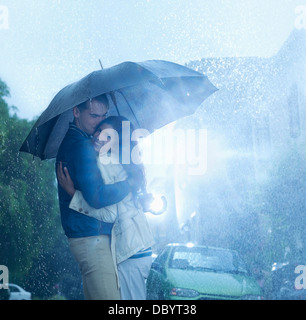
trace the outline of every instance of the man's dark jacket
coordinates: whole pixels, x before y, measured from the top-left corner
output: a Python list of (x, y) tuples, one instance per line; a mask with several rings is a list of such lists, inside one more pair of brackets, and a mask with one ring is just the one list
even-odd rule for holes
[[(114, 204), (120, 201), (130, 192), (129, 182), (125, 181), (107, 185), (103, 182), (100, 171), (97, 165), (97, 156), (89, 136), (73, 124), (71, 123), (67, 132), (60, 146), (56, 160), (57, 165), (61, 161), (68, 169), (70, 175), (74, 183), (74, 187), (82, 192), (83, 196), (89, 205), (95, 208), (100, 208)], [(70, 209), (69, 205), (71, 198), (58, 183), (58, 192), (61, 215), (61, 222), (67, 238), (74, 238), (94, 236), (102, 234), (111, 234), (111, 229), (113, 224), (103, 222)]]

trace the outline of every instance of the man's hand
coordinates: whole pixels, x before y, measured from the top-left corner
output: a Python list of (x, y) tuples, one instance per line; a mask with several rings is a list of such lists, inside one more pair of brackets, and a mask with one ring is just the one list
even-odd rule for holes
[(72, 198), (75, 192), (74, 184), (69, 174), (67, 167), (62, 168), (62, 162), (60, 162), (57, 167), (57, 178), (59, 183), (64, 190), (65, 190)]

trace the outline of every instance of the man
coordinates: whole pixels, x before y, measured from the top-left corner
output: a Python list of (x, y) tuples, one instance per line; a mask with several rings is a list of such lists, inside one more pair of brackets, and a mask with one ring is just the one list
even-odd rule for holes
[[(76, 189), (81, 191), (85, 199), (89, 205), (95, 208), (100, 208), (114, 204), (122, 200), (130, 191), (129, 183), (125, 181), (110, 185), (104, 184), (99, 170), (97, 166), (97, 157), (90, 138), (98, 125), (106, 116), (108, 109), (108, 101), (106, 96), (102, 95), (73, 108), (74, 120), (64, 138), (59, 149), (57, 157), (57, 164), (61, 163), (66, 166), (74, 183)], [(71, 198), (58, 184), (58, 191), (61, 215), (62, 226), (69, 241), (70, 248), (80, 267), (83, 279), (84, 296), (86, 300), (115, 300), (120, 298), (115, 269), (110, 249), (110, 235), (113, 224), (100, 221), (69, 209)]]

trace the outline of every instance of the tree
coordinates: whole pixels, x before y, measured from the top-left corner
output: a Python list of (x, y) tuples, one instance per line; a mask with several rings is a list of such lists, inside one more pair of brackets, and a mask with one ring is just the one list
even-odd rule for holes
[(5, 83), (0, 80), (0, 114), (1, 118), (0, 139), (0, 239), (1, 264), (8, 266), (11, 281), (23, 283), (31, 268), (35, 259), (41, 254), (42, 247), (46, 250), (51, 247), (61, 232), (55, 178), (54, 161), (42, 162), (27, 154), (19, 155), (18, 151), (24, 139), (35, 122), (17, 118), (16, 114), (10, 114), (13, 108), (8, 106), (4, 98), (9, 96), (9, 90)]
[(83, 299), (83, 295), (81, 287), (82, 279), (78, 266), (67, 245), (67, 240), (65, 236), (61, 235), (50, 249), (46, 249), (42, 248), (40, 253), (34, 261), (31, 269), (25, 283), (29, 291), (31, 291), (33, 295), (37, 296), (43, 299), (48, 299), (52, 296), (59, 294), (70, 300), (79, 300)]

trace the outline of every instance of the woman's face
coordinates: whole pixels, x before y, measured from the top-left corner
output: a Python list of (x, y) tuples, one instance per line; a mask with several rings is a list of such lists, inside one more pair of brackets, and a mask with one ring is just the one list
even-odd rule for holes
[(93, 144), (96, 151), (99, 152), (102, 147), (107, 144), (109, 144), (109, 148), (111, 148), (111, 137), (109, 129), (112, 129), (113, 131), (113, 127), (110, 125), (105, 123), (98, 127), (98, 128), (95, 132), (92, 139)]

